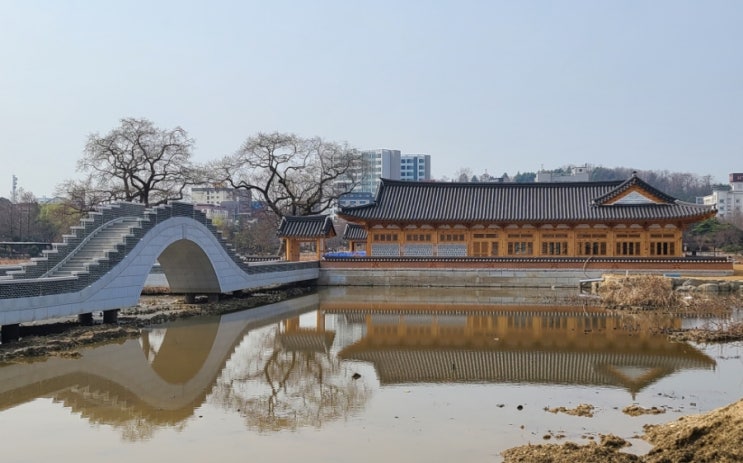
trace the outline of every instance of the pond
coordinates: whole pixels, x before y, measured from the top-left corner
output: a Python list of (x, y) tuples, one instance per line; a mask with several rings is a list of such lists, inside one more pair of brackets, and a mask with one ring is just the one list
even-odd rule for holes
[[(525, 295), (508, 291), (428, 288), (332, 288), (304, 297), (218, 317), (194, 319), (145, 329), (138, 338), (82, 350), (77, 358), (52, 357), (46, 360), (0, 366), (0, 431), (3, 437), (3, 462), (92, 461), (120, 462), (169, 460), (183, 462), (250, 460), (255, 461), (353, 462), (405, 461), (416, 462), (499, 462), (504, 449), (522, 444), (571, 441), (585, 443), (611, 432), (634, 444), (627, 451), (644, 454), (650, 447), (640, 438), (643, 424), (670, 422), (684, 415), (704, 412), (737, 401), (743, 393), (743, 347), (739, 344), (706, 346), (672, 342), (658, 332), (660, 328), (685, 326), (696, 321), (668, 316), (649, 319), (613, 315), (582, 305), (552, 305), (560, 298), (551, 292)], [(582, 404), (592, 405), (592, 416), (576, 416), (554, 410), (560, 407), (571, 410)], [(631, 416), (622, 410), (633, 404), (662, 413)]]

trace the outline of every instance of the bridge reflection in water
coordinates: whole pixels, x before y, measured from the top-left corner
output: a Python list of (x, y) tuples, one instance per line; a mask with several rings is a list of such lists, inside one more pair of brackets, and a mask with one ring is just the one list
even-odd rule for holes
[[(644, 329), (639, 321), (581, 307), (545, 306), (518, 295), (486, 290), (453, 293), (443, 289), (337, 288), (317, 294), (212, 319), (191, 320), (142, 331), (141, 338), (81, 351), (80, 358), (52, 358), (44, 362), (6, 365), (0, 368), (0, 412), (40, 397), (51, 397), (93, 422), (121, 427), (127, 440), (147, 439), (157, 427), (181, 425), (207, 402), (241, 414), (250, 428), (268, 431), (318, 425), (361, 411), (376, 385), (374, 378), (356, 376), (359, 361), (373, 364), (380, 385), (426, 382), (564, 384), (622, 388), (632, 395), (663, 377), (684, 369), (714, 369), (714, 360), (687, 344), (673, 343)], [(681, 320), (672, 318), (652, 321), (653, 325), (679, 326)]]

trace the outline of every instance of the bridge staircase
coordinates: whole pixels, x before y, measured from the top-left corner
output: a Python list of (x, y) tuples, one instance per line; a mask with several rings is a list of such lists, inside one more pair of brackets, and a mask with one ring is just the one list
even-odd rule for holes
[(122, 246), (126, 246), (127, 237), (135, 235), (131, 230), (141, 228), (139, 218), (123, 218), (104, 225), (90, 235), (86, 241), (79, 246), (64, 259), (41, 277), (52, 277), (75, 276), (90, 272), (90, 268), (94, 266), (106, 266), (110, 255), (116, 254)]

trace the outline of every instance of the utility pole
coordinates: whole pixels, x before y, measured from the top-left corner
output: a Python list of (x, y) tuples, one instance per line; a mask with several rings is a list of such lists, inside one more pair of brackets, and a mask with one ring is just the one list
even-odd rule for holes
[(12, 176), (12, 184), (11, 197), (11, 201), (14, 205), (17, 201), (17, 177), (14, 173)]
[(13, 233), (15, 216), (14, 211), (16, 206), (17, 198), (17, 178), (15, 174), (13, 174), (12, 177), (11, 203), (10, 206), (10, 221), (9, 226), (10, 232), (9, 236), (10, 240), (14, 240), (14, 233)]

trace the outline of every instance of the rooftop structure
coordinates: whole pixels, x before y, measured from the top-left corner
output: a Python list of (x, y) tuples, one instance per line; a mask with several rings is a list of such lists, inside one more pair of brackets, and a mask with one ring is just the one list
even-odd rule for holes
[(587, 165), (582, 166), (570, 166), (570, 173), (559, 173), (544, 171), (537, 172), (535, 180), (537, 182), (586, 182), (590, 180), (590, 170)]

